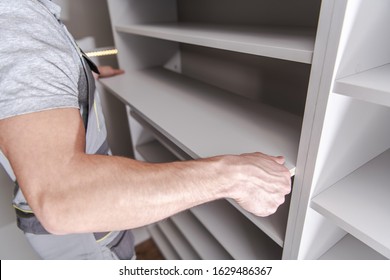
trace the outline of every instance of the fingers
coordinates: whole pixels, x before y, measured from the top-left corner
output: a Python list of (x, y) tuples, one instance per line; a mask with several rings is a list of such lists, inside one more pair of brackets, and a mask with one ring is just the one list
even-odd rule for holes
[(120, 69), (113, 69), (113, 74), (116, 75), (123, 74), (124, 72), (124, 70)]
[(110, 66), (99, 66), (99, 71), (100, 73), (99, 78), (103, 78), (110, 77), (122, 74), (124, 73), (124, 70), (120, 69), (117, 69)]
[(275, 213), (279, 206), (285, 202), (285, 196), (291, 192), (291, 176), (289, 171), (284, 165), (286, 159), (282, 156), (271, 156), (261, 153), (253, 153), (251, 154), (245, 154), (238, 157), (236, 164), (243, 164), (244, 168), (240, 169), (241, 175), (245, 177), (241, 185), (236, 186), (240, 191), (239, 196), (234, 199), (245, 209), (255, 215), (264, 217)]

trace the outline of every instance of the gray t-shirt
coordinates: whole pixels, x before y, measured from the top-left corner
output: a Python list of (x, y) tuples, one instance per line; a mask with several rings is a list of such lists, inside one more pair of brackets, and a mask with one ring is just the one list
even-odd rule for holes
[[(57, 5), (48, 0), (0, 0), (0, 120), (14, 116), (58, 108), (79, 108), (82, 115), (87, 111), (88, 101), (87, 83), (81, 60), (79, 51), (70, 34), (59, 20), (61, 8)], [(4, 167), (11, 178), (15, 181), (15, 177), (9, 163), (0, 150), (0, 162)]]
[(13, 116), (57, 108), (82, 108), (87, 102), (86, 90), (81, 89), (86, 86), (79, 54), (73, 41), (68, 35), (66, 29), (58, 19), (60, 11), (60, 7), (48, 0), (0, 0), (0, 119), (8, 118)]

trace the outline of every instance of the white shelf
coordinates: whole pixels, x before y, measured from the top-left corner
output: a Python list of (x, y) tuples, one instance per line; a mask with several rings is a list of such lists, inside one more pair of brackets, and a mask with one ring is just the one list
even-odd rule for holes
[(186, 236), (188, 241), (203, 260), (221, 260), (232, 259), (232, 258), (210, 233), (189, 211), (185, 211), (172, 217), (171, 218), (179, 230)]
[(281, 248), (253, 224), (245, 218), (225, 200), (220, 200), (214, 202), (205, 204), (191, 209), (191, 211), (196, 217), (210, 232), (234, 259), (281, 259)]
[(177, 254), (175, 250), (161, 231), (157, 226), (158, 225), (152, 225), (147, 227), (149, 232), (165, 259), (170, 260), (176, 260), (180, 259), (179, 255)]
[(331, 220), (363, 242), (388, 258), (390, 258), (390, 205), (389, 201), (390, 195), (390, 149), (389, 149), (334, 185), (318, 195), (312, 201), (312, 208)]
[(281, 247), (283, 248), (288, 216), (290, 203), (290, 196), (288, 196), (285, 203), (281, 205), (275, 213), (267, 217), (258, 217), (248, 212), (241, 207), (232, 199), (227, 200), (238, 210), (249, 220), (265, 233)]
[(169, 151), (159, 142), (156, 140), (137, 146), (136, 148), (137, 150), (147, 162), (159, 163), (175, 161), (177, 160), (177, 157), (176, 157)]
[(336, 244), (323, 255), (318, 259), (323, 260), (383, 260), (387, 258), (377, 252), (354, 237), (348, 234), (344, 237)]
[(365, 101), (387, 106), (390, 106), (390, 64), (386, 64), (386, 65), (368, 70), (361, 73), (343, 78), (336, 81), (334, 89), (335, 92), (341, 94), (356, 98)]
[(200, 259), (199, 256), (186, 239), (179, 231), (173, 223), (173, 222), (168, 219), (158, 223), (159, 228), (165, 236), (171, 245), (173, 247), (180, 257), (180, 259), (187, 260), (196, 260)]
[(182, 150), (194, 158), (202, 158), (224, 154), (238, 154), (258, 151), (273, 155), (282, 155), (286, 157), (286, 166), (294, 175), (298, 149), (302, 119), (292, 114), (250, 100), (220, 89), (183, 76), (161, 68), (155, 68), (147, 70), (128, 72), (126, 74), (107, 79), (101, 80), (102, 84), (135, 110), (165, 136)]
[(257, 55), (311, 64), (313, 54), (315, 37), (315, 30), (307, 28), (275, 27), (245, 26), (247, 25), (219, 25), (188, 23), (160, 23), (158, 24), (126, 25), (127, 26), (119, 25), (115, 26), (116, 31), (132, 34), (139, 35), (197, 45), (250, 54)]

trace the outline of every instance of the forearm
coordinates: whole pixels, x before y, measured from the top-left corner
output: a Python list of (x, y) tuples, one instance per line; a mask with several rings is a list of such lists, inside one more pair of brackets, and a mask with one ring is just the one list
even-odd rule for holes
[[(36, 208), (49, 230), (55, 233), (83, 232), (118, 230), (137, 227), (161, 220), (183, 210), (199, 204), (226, 196), (228, 187), (216, 176), (220, 165), (217, 159), (212, 159), (161, 164), (150, 164), (119, 157), (114, 157), (94, 155), (78, 155), (54, 178), (47, 184), (56, 184), (54, 191), (43, 193)], [(51, 182), (55, 178), (58, 183)]]
[(157, 221), (183, 210), (205, 202), (225, 197), (234, 199), (246, 210), (258, 216), (266, 216), (275, 212), (279, 205), (283, 203), (285, 195), (290, 192), (290, 173), (284, 165), (284, 159), (259, 153), (225, 156), (193, 161), (159, 164), (150, 164), (123, 158), (85, 154), (85, 130), (78, 111), (72, 108), (51, 110), (19, 116), (0, 121), (0, 147), (10, 162), (22, 191), (34, 212), (48, 231), (61, 234), (68, 233), (110, 231), (137, 227)]

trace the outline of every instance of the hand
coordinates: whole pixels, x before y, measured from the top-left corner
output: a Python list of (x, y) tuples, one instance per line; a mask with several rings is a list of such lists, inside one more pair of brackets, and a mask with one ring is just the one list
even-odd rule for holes
[(284, 166), (285, 158), (270, 156), (260, 153), (253, 153), (251, 154), (245, 154), (238, 156), (227, 156), (223, 159), (227, 165), (225, 169), (228, 174), (224, 175), (229, 180), (226, 184), (231, 184), (231, 193), (229, 197), (233, 198), (238, 204), (246, 210), (258, 216), (264, 217), (273, 214), (277, 209), (285, 200), (285, 195), (289, 194), (291, 190), (291, 176), (289, 170)]
[(120, 69), (116, 69), (110, 66), (98, 66), (98, 69), (100, 73), (98, 76), (98, 78), (103, 78), (115, 76), (124, 73), (124, 70)]

